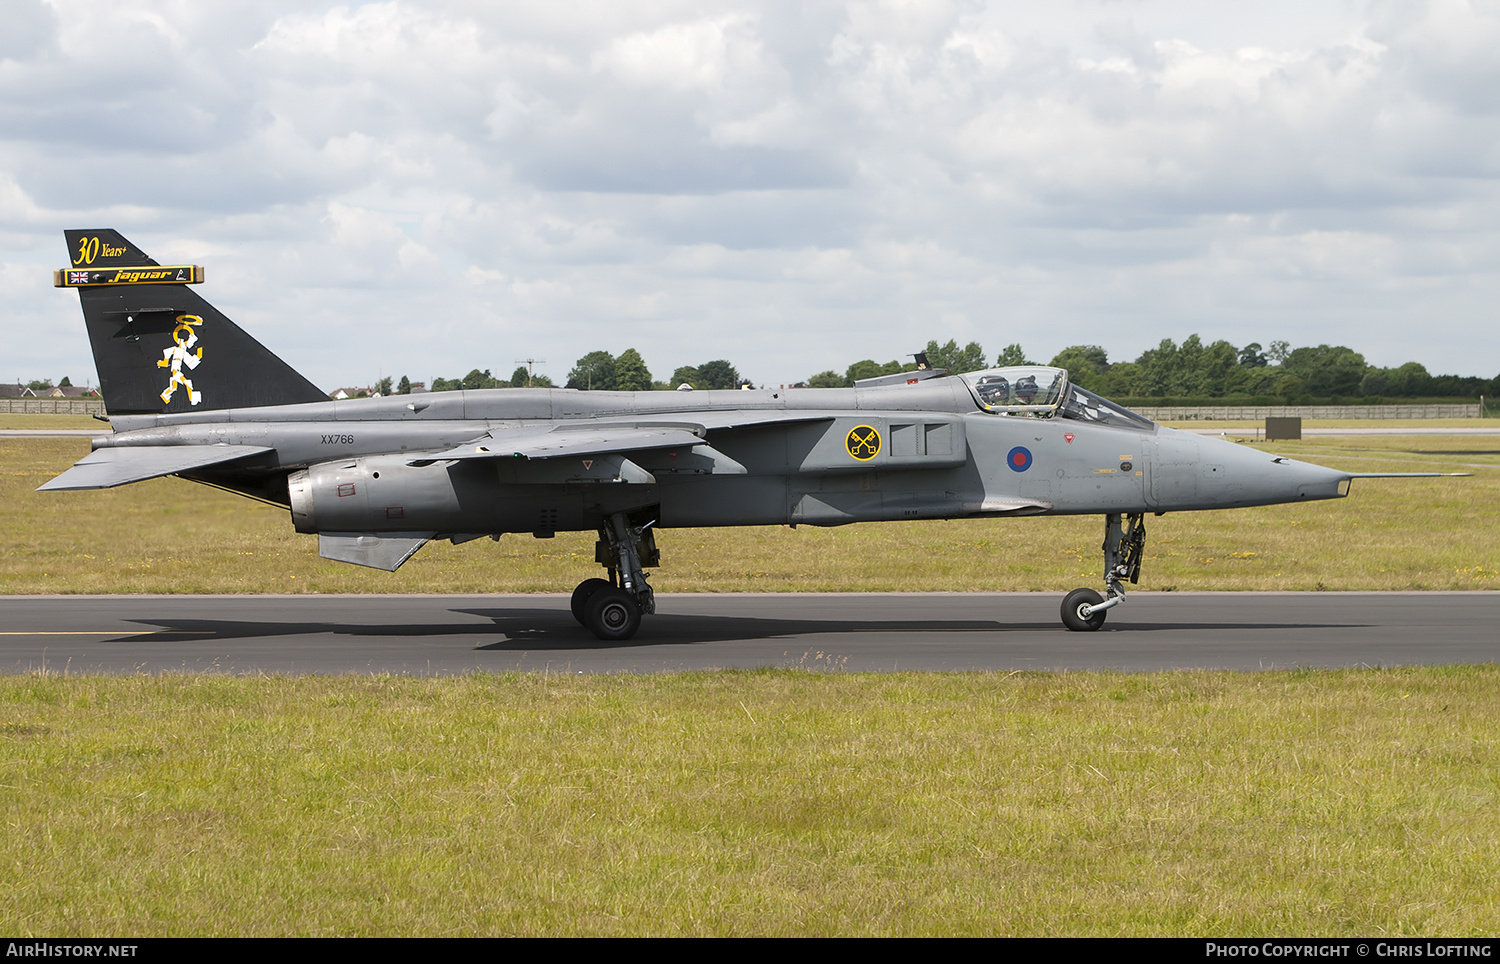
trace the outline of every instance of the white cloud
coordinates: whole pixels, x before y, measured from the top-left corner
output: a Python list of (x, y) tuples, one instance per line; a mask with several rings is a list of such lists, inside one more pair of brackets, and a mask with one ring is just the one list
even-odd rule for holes
[(731, 65), (731, 42), (727, 34), (736, 24), (733, 18), (668, 25), (648, 33), (638, 32), (612, 41), (592, 57), (594, 70), (610, 75), (609, 79), (645, 87), (658, 87), (670, 90), (694, 90), (711, 91), (723, 85), (733, 65), (754, 67), (757, 59), (754, 55), (738, 58), (742, 64)]
[(88, 347), (69, 300), (43, 283), (20, 285), (16, 266), (61, 259), (61, 228), (112, 224), (149, 250), (209, 265), (206, 293), (320, 383), (344, 384), (409, 365), (416, 380), (546, 356), (556, 378), (588, 349), (638, 347), (655, 372), (726, 356), (754, 379), (782, 383), (862, 357), (892, 358), (936, 338), (980, 339), (992, 353), (1017, 340), (1036, 358), (1081, 341), (1128, 358), (1165, 337), (1350, 344), (1384, 365), (1415, 358), (1433, 370), (1490, 375), (1500, 371), (1500, 343), (1488, 332), (1500, 273), (1496, 186), (1500, 173), (1500, 12), (1491, 4), (1458, 2), (1204, 4), (1185, 0), (1085, 0), (1048, 6), (1004, 2), (495, 4), (452, 2), (219, 4), (19, 2), (13, 31), (0, 40), (0, 258), (12, 321), (56, 318), (58, 336), (24, 350), (37, 378), (84, 371)]

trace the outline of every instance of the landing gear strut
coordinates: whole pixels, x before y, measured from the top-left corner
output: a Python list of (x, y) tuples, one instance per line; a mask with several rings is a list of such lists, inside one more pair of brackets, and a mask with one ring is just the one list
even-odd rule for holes
[(1107, 598), (1089, 588), (1078, 588), (1067, 594), (1061, 606), (1062, 623), (1071, 631), (1095, 631), (1104, 624), (1108, 610), (1122, 603), (1125, 597), (1123, 581), (1127, 579), (1133, 584), (1138, 583), (1145, 542), (1144, 513), (1132, 513), (1125, 516), (1123, 526), (1121, 514), (1106, 514), (1106, 531), (1103, 545), (1104, 561), (1104, 576)]
[(592, 578), (580, 583), (572, 595), (571, 610), (575, 618), (601, 640), (620, 641), (630, 639), (638, 629), (642, 615), (655, 613), (654, 595), (648, 583), (644, 567), (659, 565), (659, 553), (654, 544), (653, 520), (635, 527), (625, 512), (607, 516), (600, 525), (600, 538), (596, 545), (596, 560), (608, 571), (608, 579)]

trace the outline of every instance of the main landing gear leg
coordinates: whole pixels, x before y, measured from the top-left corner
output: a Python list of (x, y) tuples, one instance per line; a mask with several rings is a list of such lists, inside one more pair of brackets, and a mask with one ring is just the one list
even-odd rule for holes
[(574, 591), (570, 606), (577, 620), (603, 641), (620, 641), (630, 639), (638, 629), (642, 615), (655, 613), (654, 595), (648, 583), (644, 567), (659, 565), (659, 554), (654, 543), (653, 520), (642, 526), (632, 526), (626, 513), (614, 513), (605, 519), (600, 526), (600, 539), (596, 546), (596, 559), (608, 570), (609, 580), (595, 578), (583, 581)]
[(1067, 629), (1074, 631), (1095, 631), (1104, 624), (1108, 610), (1122, 603), (1125, 597), (1123, 582), (1138, 583), (1145, 542), (1144, 513), (1133, 513), (1125, 516), (1124, 525), (1120, 514), (1106, 514), (1106, 531), (1103, 545), (1104, 561), (1104, 576), (1107, 598), (1102, 597), (1092, 589), (1080, 588), (1068, 593), (1061, 606), (1061, 618)]

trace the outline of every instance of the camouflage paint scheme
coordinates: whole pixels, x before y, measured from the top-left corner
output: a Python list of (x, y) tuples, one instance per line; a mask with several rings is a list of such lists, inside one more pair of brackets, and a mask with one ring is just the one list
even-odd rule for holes
[(41, 489), (60, 490), (108, 487), (173, 474), (287, 507), (296, 531), (319, 535), (322, 556), (393, 571), (430, 539), (468, 540), (489, 534), (600, 530), (599, 559), (610, 578), (585, 582), (574, 595), (574, 614), (605, 639), (627, 639), (654, 605), (644, 570), (657, 562), (653, 530), (703, 526), (838, 525), (865, 521), (1057, 514), (1104, 514), (1107, 603), (1090, 589), (1071, 593), (1062, 613), (1070, 629), (1094, 629), (1138, 574), (1145, 514), (1340, 498), (1357, 476), (1162, 427), (1071, 385), (1064, 370), (1030, 365), (958, 375), (924, 368), (860, 382), (854, 388), (620, 393), (551, 389), (498, 389), (333, 401), (192, 291), (204, 269), (157, 264), (114, 230), (66, 231), (73, 267), (55, 273), (57, 286), (78, 288), (113, 430), (94, 439), (92, 453)]

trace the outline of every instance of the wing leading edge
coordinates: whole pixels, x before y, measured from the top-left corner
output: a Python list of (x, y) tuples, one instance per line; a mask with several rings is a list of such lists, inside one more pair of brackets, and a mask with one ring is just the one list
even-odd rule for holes
[(451, 449), (413, 459), (412, 464), (435, 461), (508, 458), (545, 459), (583, 455), (597, 455), (662, 448), (701, 446), (707, 444), (703, 438), (687, 428), (652, 427), (622, 428), (607, 426), (591, 426), (588, 430), (573, 429), (535, 433), (491, 432)]
[(718, 473), (744, 474), (744, 468), (712, 448), (705, 436), (710, 431), (753, 427), (758, 425), (833, 421), (833, 415), (819, 413), (790, 415), (784, 412), (733, 411), (725, 412), (698, 412), (656, 419), (637, 419), (625, 424), (581, 420), (543, 429), (494, 430), (442, 452), (417, 454), (408, 464), (427, 465), (442, 461), (474, 459), (505, 459), (542, 460), (581, 456), (597, 456), (674, 448), (694, 448), (714, 462)]

